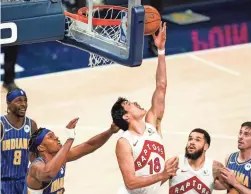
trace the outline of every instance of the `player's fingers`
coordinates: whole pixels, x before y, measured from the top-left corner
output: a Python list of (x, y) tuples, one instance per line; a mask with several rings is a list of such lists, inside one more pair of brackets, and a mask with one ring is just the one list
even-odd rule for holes
[(161, 20), (160, 22), (159, 31), (161, 32), (163, 28), (163, 25), (162, 27), (163, 22)]
[(169, 164), (173, 164), (175, 161), (176, 160), (178, 159), (175, 157), (173, 157), (169, 159), (165, 162)]
[(166, 31), (166, 23), (165, 21), (162, 28), (162, 31), (165, 35)]
[(157, 36), (156, 37), (155, 33), (152, 34), (154, 40), (155, 40)]
[(224, 181), (228, 179), (229, 178), (225, 175), (221, 174), (221, 176)]

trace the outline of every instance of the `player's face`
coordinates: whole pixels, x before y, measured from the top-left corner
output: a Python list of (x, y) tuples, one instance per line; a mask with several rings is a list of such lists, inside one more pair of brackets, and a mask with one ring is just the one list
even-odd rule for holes
[(246, 126), (244, 128), (243, 126), (240, 130), (238, 138), (238, 149), (243, 150), (250, 148), (251, 148), (251, 128), (250, 128)]
[(127, 114), (130, 119), (134, 119), (137, 120), (141, 119), (145, 116), (146, 112), (146, 110), (144, 108), (140, 107), (140, 105), (136, 102), (124, 101), (122, 104), (122, 105), (127, 113)]
[(60, 141), (56, 135), (52, 132), (49, 132), (44, 138), (42, 144), (45, 148), (47, 153), (53, 154), (57, 153), (62, 147), (62, 145)]
[(8, 110), (16, 116), (19, 117), (23, 117), (25, 116), (28, 105), (27, 102), (27, 98), (23, 96), (19, 96), (21, 97), (18, 97), (11, 101), (8, 105)]
[(205, 145), (206, 143), (204, 136), (204, 134), (195, 132), (192, 132), (189, 136), (186, 148), (186, 156), (190, 159), (198, 159), (203, 153), (205, 149)]

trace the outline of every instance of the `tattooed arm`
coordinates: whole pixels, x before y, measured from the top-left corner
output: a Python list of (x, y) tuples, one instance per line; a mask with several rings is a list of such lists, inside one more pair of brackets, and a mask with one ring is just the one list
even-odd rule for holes
[(225, 190), (230, 188), (230, 186), (224, 182), (220, 176), (220, 170), (225, 167), (224, 166), (223, 164), (219, 162), (214, 160), (213, 163), (213, 169), (214, 185), (214, 189), (217, 190)]

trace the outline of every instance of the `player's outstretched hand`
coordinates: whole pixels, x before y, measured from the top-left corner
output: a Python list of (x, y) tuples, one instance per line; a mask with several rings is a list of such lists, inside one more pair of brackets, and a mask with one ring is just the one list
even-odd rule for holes
[(162, 173), (164, 179), (166, 179), (171, 177), (176, 176), (176, 172), (178, 169), (178, 164), (179, 162), (178, 157), (171, 157), (173, 158), (168, 159), (165, 164), (165, 168), (163, 172)]
[(66, 133), (67, 131), (67, 138), (70, 139), (75, 139), (75, 134), (76, 136), (75, 129), (76, 125), (79, 119), (80, 118), (76, 118), (72, 120), (71, 120), (66, 127), (67, 128)]
[(120, 129), (118, 126), (113, 123), (112, 122), (110, 129), (113, 133), (117, 133)]
[(76, 118), (72, 120), (67, 124), (66, 128), (69, 129), (74, 129), (75, 128), (77, 123), (79, 119), (80, 118)]
[(160, 25), (159, 32), (157, 36), (154, 34), (152, 35), (154, 40), (155, 45), (159, 50), (163, 50), (165, 49), (166, 37), (166, 23), (163, 24), (161, 21)]

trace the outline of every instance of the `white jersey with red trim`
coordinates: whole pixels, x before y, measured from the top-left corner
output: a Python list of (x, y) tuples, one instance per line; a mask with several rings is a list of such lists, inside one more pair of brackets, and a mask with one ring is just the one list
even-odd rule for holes
[[(146, 128), (144, 133), (141, 137), (133, 134), (129, 131), (124, 132), (123, 136), (121, 137), (127, 139), (132, 149), (136, 176), (150, 176), (161, 172), (164, 170), (165, 160), (165, 152), (161, 136), (160, 136), (155, 127), (148, 123), (146, 123)], [(157, 194), (160, 186), (161, 182), (159, 182), (152, 185), (142, 188), (131, 190), (127, 189), (124, 184), (119, 190), (118, 194)]]
[(179, 168), (177, 172), (177, 176), (176, 176), (169, 180), (169, 194), (185, 194), (183, 193), (190, 194), (211, 194), (214, 187), (213, 168), (213, 160), (210, 159), (206, 157), (206, 159), (204, 165), (201, 169), (195, 171), (192, 168), (189, 164), (187, 158), (183, 155), (179, 157)]

